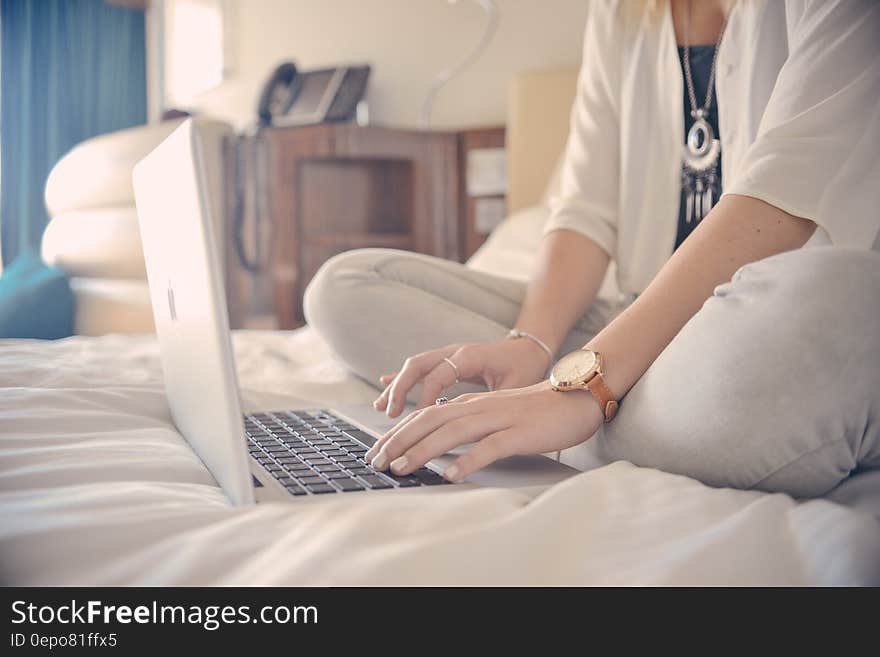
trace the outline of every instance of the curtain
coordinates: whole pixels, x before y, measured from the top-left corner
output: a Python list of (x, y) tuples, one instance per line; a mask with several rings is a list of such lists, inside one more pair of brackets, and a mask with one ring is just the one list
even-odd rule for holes
[(3, 263), (8, 264), (20, 253), (37, 248), (48, 219), (43, 200), (44, 184), (54, 163), (74, 145), (92, 136), (144, 123), (146, 119), (146, 73), (144, 12), (106, 4), (101, 0), (0, 0), (0, 225)]

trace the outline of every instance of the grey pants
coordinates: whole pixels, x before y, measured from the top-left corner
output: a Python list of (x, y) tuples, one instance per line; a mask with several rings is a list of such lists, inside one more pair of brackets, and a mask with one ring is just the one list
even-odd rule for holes
[[(822, 246), (781, 254), (743, 267), (706, 302), (626, 396), (615, 420), (602, 428), (592, 442), (608, 457), (693, 477), (710, 485), (783, 492), (802, 497), (826, 494), (856, 469), (880, 468), (880, 253)], [(377, 386), (379, 375), (396, 371), (407, 356), (454, 342), (499, 340), (515, 321), (526, 290), (526, 284), (477, 272), (457, 263), (402, 251), (369, 249), (343, 253), (324, 264), (305, 294), (306, 317), (355, 373)], [(559, 355), (583, 345), (622, 309), (598, 300), (570, 332)], [(451, 395), (467, 389), (459, 385)]]

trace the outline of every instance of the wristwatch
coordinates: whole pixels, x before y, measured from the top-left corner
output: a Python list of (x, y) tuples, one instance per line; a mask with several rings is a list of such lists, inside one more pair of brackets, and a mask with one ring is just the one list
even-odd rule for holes
[(613, 419), (620, 405), (605, 382), (603, 374), (603, 360), (600, 353), (584, 348), (569, 353), (557, 361), (550, 374), (550, 383), (554, 391), (563, 392), (575, 390), (588, 390), (594, 397), (602, 410), (606, 423)]

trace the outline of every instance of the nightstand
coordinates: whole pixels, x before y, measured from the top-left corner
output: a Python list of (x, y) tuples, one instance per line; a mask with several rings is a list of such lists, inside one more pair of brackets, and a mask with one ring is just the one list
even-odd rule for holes
[[(237, 230), (234, 221), (227, 236), (227, 293), (232, 327), (294, 328), (303, 324), (302, 299), (304, 290), (321, 265), (333, 255), (351, 249), (370, 247), (403, 249), (459, 261), (471, 253), (478, 237), (471, 234), (468, 221), (468, 200), (464, 191), (463, 146), (481, 145), (483, 139), (463, 139), (467, 133), (404, 130), (349, 124), (324, 124), (306, 127), (266, 129), (256, 136), (240, 137), (228, 145), (227, 157), (228, 203), (241, 209), (243, 230)], [(245, 270), (237, 251), (261, 252), (259, 272)], [(246, 189), (245, 197), (236, 196), (234, 189)]]

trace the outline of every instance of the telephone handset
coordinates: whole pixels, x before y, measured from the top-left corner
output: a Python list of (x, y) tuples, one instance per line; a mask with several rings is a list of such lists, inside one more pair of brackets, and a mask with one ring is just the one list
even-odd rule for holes
[(370, 65), (344, 66), (300, 72), (293, 62), (284, 62), (276, 68), (263, 88), (258, 105), (258, 115), (261, 126), (294, 126), (336, 121), (347, 121), (354, 118), (358, 104), (364, 96), (370, 72)]
[(292, 105), (298, 93), (297, 68), (293, 62), (284, 62), (276, 68), (262, 90), (258, 105), (258, 118), (261, 125), (266, 126), (271, 124), (273, 116), (279, 116), (287, 112)]

